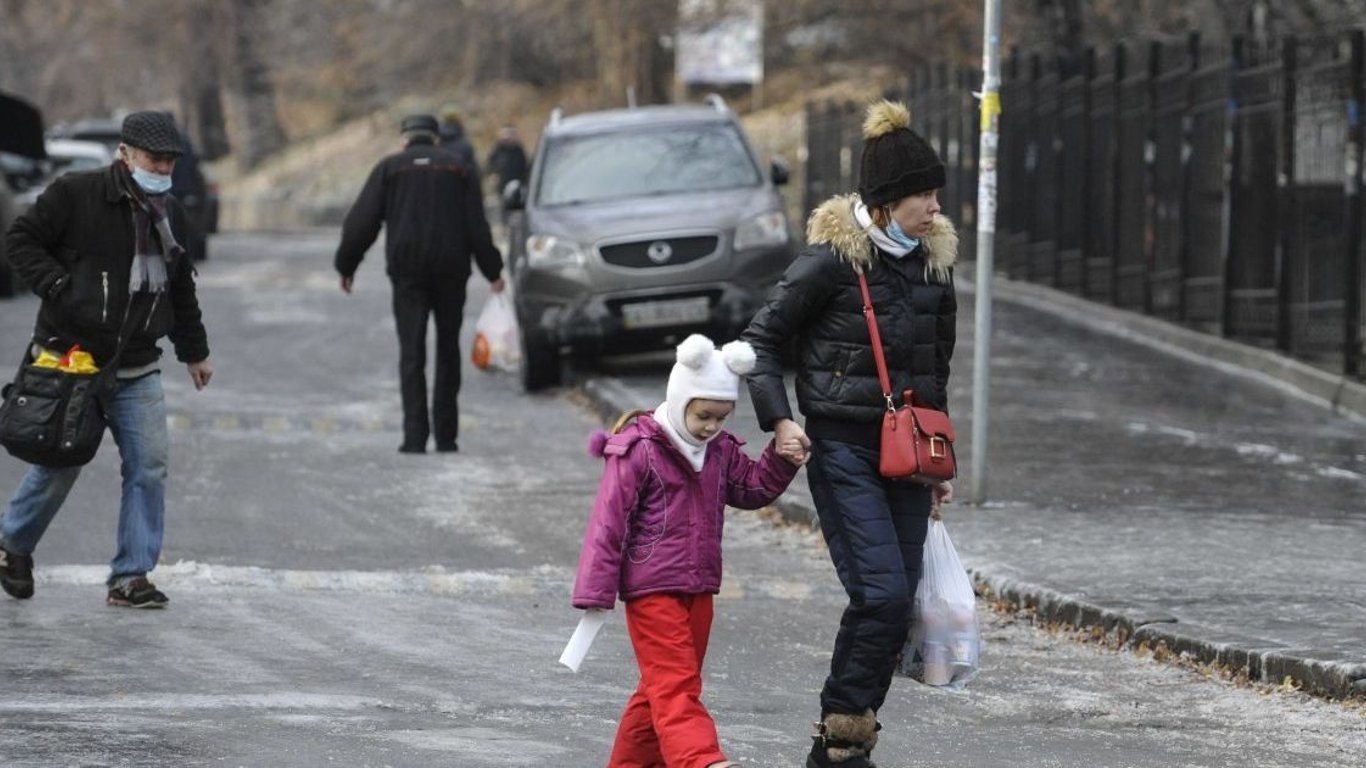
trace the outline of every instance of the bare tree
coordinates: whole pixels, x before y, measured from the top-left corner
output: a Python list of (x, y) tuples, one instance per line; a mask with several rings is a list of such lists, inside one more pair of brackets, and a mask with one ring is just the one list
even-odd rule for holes
[(639, 103), (649, 103), (667, 98), (667, 91), (662, 92), (656, 74), (658, 64), (663, 55), (659, 45), (660, 35), (672, 31), (677, 21), (675, 0), (594, 0), (588, 6), (593, 23), (593, 38), (596, 57), (599, 98), (602, 103), (619, 105), (624, 103), (628, 89)]
[(222, 97), (223, 87), (220, 62), (223, 55), (215, 30), (220, 28), (224, 21), (217, 5), (207, 0), (184, 0), (175, 8), (179, 15), (176, 24), (182, 50), (195, 52), (184, 63), (179, 89), (180, 121), (196, 146), (201, 157), (207, 160), (217, 159), (228, 153), (229, 147), (225, 112)]
[(276, 104), (274, 84), (262, 41), (272, 27), (269, 23), (270, 0), (235, 0), (228, 4), (232, 39), (233, 96), (236, 108), (235, 121), (238, 151), (237, 160), (241, 168), (252, 168), (285, 145), (285, 138)]

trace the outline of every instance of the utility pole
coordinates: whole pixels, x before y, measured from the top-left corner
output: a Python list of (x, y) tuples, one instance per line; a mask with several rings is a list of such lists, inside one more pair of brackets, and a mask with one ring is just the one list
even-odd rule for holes
[(974, 362), (971, 501), (978, 505), (986, 502), (988, 427), (992, 317), (992, 287), (997, 196), (997, 153), (999, 138), (1000, 94), (1000, 34), (1001, 0), (985, 0), (983, 63), (983, 84), (980, 96), (980, 135), (978, 173), (976, 295)]

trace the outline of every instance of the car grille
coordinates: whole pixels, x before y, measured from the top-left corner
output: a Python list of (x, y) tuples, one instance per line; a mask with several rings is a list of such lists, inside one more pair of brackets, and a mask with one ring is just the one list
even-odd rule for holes
[(684, 264), (704, 258), (716, 252), (719, 240), (715, 235), (702, 236), (672, 237), (600, 246), (599, 250), (605, 262), (616, 266), (632, 268), (649, 268)]

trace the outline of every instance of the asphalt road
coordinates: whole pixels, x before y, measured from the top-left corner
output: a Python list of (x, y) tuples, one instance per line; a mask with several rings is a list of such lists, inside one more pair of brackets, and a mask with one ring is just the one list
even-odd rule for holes
[[(567, 602), (578, 546), (601, 466), (584, 452), (585, 437), (598, 423), (571, 391), (524, 397), (508, 377), (467, 370), (459, 455), (400, 456), (395, 340), (378, 250), (360, 271), (354, 296), (341, 295), (329, 265), (335, 231), (218, 236), (199, 278), (217, 373), (211, 388), (196, 394), (181, 366), (169, 364), (165, 376), (173, 443), (166, 549), (155, 579), (173, 601), (164, 613), (105, 608), (102, 583), (117, 513), (117, 462), (111, 443), (86, 471), (37, 553), (37, 595), (30, 601), (0, 600), (0, 766), (592, 766), (604, 764), (619, 711), (636, 680), (634, 663), (619, 615), (613, 616), (578, 675), (554, 661), (578, 618)], [(965, 693), (953, 695), (899, 679), (880, 716), (886, 725), (877, 755), (882, 766), (1357, 766), (1366, 750), (1366, 719), (1360, 710), (1294, 693), (1242, 688), (1165, 664), (1057, 637), (982, 607), (985, 667)], [(817, 536), (759, 514), (735, 512), (727, 520), (726, 576), (707, 667), (706, 695), (731, 758), (756, 766), (800, 766), (843, 597)], [(32, 298), (0, 302), (0, 359), (16, 359), (37, 305)], [(13, 489), (24, 466), (0, 457), (0, 488)], [(466, 314), (471, 324), (487, 289), (476, 277)]]

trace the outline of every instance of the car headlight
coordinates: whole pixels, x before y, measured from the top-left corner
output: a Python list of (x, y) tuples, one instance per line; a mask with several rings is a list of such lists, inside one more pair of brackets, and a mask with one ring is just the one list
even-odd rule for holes
[(786, 217), (781, 211), (770, 211), (743, 222), (737, 227), (734, 242), (734, 249), (738, 251), (752, 248), (781, 245), (788, 242), (789, 235)]
[(531, 235), (527, 241), (528, 266), (546, 268), (580, 266), (586, 262), (586, 255), (583, 246), (570, 240), (549, 235)]

